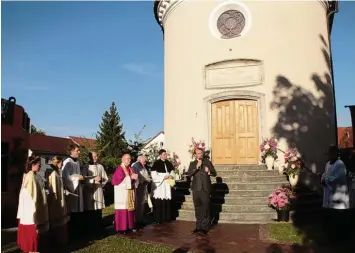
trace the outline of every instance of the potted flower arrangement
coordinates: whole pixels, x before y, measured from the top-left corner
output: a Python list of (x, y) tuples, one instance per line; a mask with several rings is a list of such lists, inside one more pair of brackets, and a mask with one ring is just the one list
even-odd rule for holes
[(292, 204), (293, 200), (297, 198), (291, 188), (287, 187), (280, 187), (276, 189), (269, 195), (268, 200), (268, 206), (277, 211), (277, 219), (278, 221), (287, 222), (289, 221), (289, 213), (292, 206)]
[(298, 156), (298, 152), (296, 148), (294, 148), (285, 153), (284, 158), (285, 156), (285, 163), (283, 167), (284, 175), (285, 173), (288, 177), (288, 179), (292, 187), (296, 186), (299, 176), (301, 169), (301, 162)]
[(191, 154), (191, 158), (195, 157), (194, 156), (195, 149), (199, 148), (203, 150), (205, 153), (206, 149), (206, 144), (202, 141), (196, 142), (194, 138), (192, 138), (192, 143), (189, 147), (189, 153)]
[(179, 180), (181, 179), (180, 174), (179, 167), (181, 163), (180, 160), (179, 156), (174, 152), (173, 153), (171, 156), (169, 153), (167, 159), (173, 164), (174, 168), (175, 176), (175, 180)]
[(260, 148), (260, 149), (262, 153), (262, 158), (265, 163), (267, 167), (267, 170), (272, 170), (274, 165), (274, 161), (278, 158), (277, 153), (277, 139), (273, 137), (271, 138), (267, 138), (261, 143)]

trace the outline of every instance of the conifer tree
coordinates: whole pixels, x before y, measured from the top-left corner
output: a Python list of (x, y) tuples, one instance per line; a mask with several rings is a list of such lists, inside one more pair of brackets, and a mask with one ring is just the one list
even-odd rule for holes
[(115, 102), (112, 102), (109, 111), (105, 111), (102, 117), (102, 122), (99, 126), (99, 130), (97, 134), (97, 147), (100, 153), (101, 157), (107, 157), (120, 158), (123, 153), (127, 151), (127, 142), (125, 139), (125, 133), (123, 130), (123, 126), (120, 121), (120, 117), (116, 107)]

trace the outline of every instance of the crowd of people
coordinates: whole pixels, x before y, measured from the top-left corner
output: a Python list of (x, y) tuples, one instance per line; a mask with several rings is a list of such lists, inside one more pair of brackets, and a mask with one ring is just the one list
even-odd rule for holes
[[(40, 252), (44, 241), (51, 241), (51, 247), (61, 248), (66, 245), (69, 238), (74, 238), (78, 235), (100, 231), (102, 227), (102, 211), (105, 207), (104, 187), (109, 181), (108, 177), (103, 166), (98, 161), (98, 156), (96, 152), (89, 152), (89, 164), (80, 164), (78, 160), (80, 152), (80, 147), (74, 144), (69, 147), (69, 157), (65, 159), (58, 156), (53, 157), (51, 161), (52, 171), (45, 180), (38, 173), (41, 167), (41, 158), (33, 155), (28, 159), (19, 196), (19, 204), (17, 217), (19, 221), (17, 242), (20, 249), (24, 252)], [(116, 232), (122, 234), (131, 233), (144, 226), (144, 212), (146, 202), (153, 211), (156, 224), (172, 221), (172, 189), (175, 184), (175, 172), (173, 164), (167, 159), (167, 152), (161, 148), (159, 152), (159, 158), (148, 171), (146, 158), (143, 154), (132, 164), (131, 156), (127, 154), (122, 155), (122, 163), (116, 168), (111, 181), (114, 191), (114, 206), (115, 212), (113, 223)], [(339, 149), (334, 146), (329, 149), (329, 160), (321, 179), (324, 189), (323, 207), (327, 209), (347, 209), (355, 207), (354, 194), (354, 173), (347, 173), (347, 168), (339, 157)], [(210, 160), (204, 158), (204, 150), (197, 148), (194, 153), (196, 159), (190, 163), (187, 174), (192, 180), (191, 184), (196, 220), (196, 228), (192, 233), (206, 234), (210, 224), (210, 216), (211, 176), (216, 176), (216, 171)], [(353, 152), (351, 160), (351, 164), (355, 165), (355, 156)], [(350, 179), (350, 183), (346, 180)]]
[[(17, 243), (20, 249), (25, 252), (40, 252), (44, 242), (51, 241), (51, 247), (61, 248), (65, 246), (70, 238), (74, 238), (79, 234), (85, 234), (99, 231), (102, 226), (102, 211), (105, 207), (104, 187), (109, 181), (108, 177), (103, 166), (98, 161), (98, 156), (96, 152), (89, 152), (89, 164), (81, 164), (78, 160), (80, 152), (80, 147), (74, 144), (69, 147), (69, 157), (64, 159), (58, 156), (53, 157), (51, 161), (52, 172), (48, 174), (45, 180), (38, 173), (41, 168), (41, 158), (34, 155), (28, 158), (19, 198), (18, 217), (19, 222)], [(167, 152), (162, 149), (159, 153), (159, 158), (148, 171), (147, 164), (147, 159), (144, 155), (140, 155), (136, 162), (132, 163), (130, 154), (122, 155), (122, 163), (116, 168), (111, 181), (114, 191), (114, 205), (115, 213), (113, 222), (116, 232), (122, 234), (134, 232), (144, 226), (144, 217), (145, 203), (149, 203), (151, 208), (154, 207), (154, 217), (157, 224), (172, 221), (172, 188), (175, 183), (175, 177), (174, 168), (171, 162), (167, 160)], [(149, 193), (153, 193), (151, 199)]]

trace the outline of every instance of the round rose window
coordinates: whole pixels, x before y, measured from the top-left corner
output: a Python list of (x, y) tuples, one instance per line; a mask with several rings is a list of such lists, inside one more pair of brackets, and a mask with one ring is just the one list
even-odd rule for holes
[(229, 10), (221, 14), (217, 21), (217, 25), (218, 31), (222, 34), (222, 38), (228, 39), (238, 37), (243, 30), (245, 26), (245, 19), (244, 15), (240, 12), (236, 10)]

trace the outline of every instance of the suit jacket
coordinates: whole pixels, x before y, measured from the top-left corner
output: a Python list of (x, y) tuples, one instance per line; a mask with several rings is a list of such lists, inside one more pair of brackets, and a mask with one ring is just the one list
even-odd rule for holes
[[(197, 168), (197, 164), (198, 162), (197, 160), (190, 162), (188, 173), (188, 176), (192, 177), (192, 181), (191, 186), (192, 191), (206, 191), (211, 192), (212, 188), (211, 183), (210, 176), (216, 176), (216, 172), (214, 167), (212, 163), (208, 160), (204, 158), (201, 168)], [(209, 174), (205, 172), (205, 167), (208, 167), (210, 171), (210, 175), (207, 175)]]

